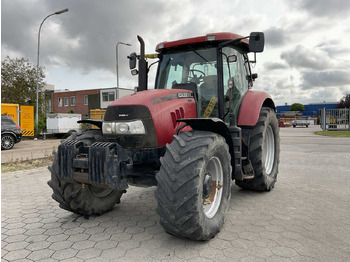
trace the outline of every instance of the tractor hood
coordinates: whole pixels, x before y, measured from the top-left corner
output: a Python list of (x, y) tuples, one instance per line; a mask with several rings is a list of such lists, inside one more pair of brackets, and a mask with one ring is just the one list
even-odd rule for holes
[(172, 141), (172, 137), (175, 133), (177, 128), (183, 123), (176, 122), (177, 119), (188, 118), (193, 118), (197, 117), (196, 104), (191, 91), (183, 89), (156, 89), (137, 92), (137, 93), (120, 98), (110, 104), (107, 109), (105, 117), (105, 121), (111, 121), (120, 122), (134, 120), (142, 120), (146, 126), (146, 136), (155, 136), (159, 146), (163, 146)]
[(133, 94), (122, 97), (113, 102), (108, 106), (131, 105), (144, 105), (148, 107), (159, 104), (159, 103), (179, 99), (193, 98), (193, 95), (191, 91), (183, 89), (151, 89), (153, 90), (148, 90), (137, 92)]

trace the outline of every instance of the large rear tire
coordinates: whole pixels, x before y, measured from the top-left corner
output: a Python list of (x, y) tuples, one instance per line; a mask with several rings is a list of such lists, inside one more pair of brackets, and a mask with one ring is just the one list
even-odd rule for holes
[(196, 240), (207, 240), (212, 238), (219, 232), (223, 225), (225, 212), (228, 206), (231, 194), (231, 159), (228, 147), (223, 137), (215, 133), (200, 131), (192, 131), (190, 132), (183, 132), (179, 135), (175, 135), (172, 143), (167, 145), (167, 149), (163, 158), (161, 158), (161, 167), (159, 172), (156, 176), (158, 187), (156, 191), (156, 197), (158, 201), (158, 206), (157, 210), (160, 217), (160, 223), (168, 233), (181, 237)]
[(252, 190), (261, 191), (270, 191), (274, 186), (277, 180), (278, 169), (279, 167), (280, 143), (279, 130), (278, 123), (275, 112), (271, 108), (263, 107), (261, 110), (257, 125), (252, 129), (249, 147), (249, 154), (252, 165), (253, 166), (255, 175), (253, 179), (249, 179), (241, 181), (237, 180), (234, 182), (240, 187)]
[[(52, 198), (58, 202), (61, 208), (82, 215), (100, 215), (112, 209), (115, 204), (120, 203), (120, 199), (124, 192), (107, 188), (102, 188), (86, 184), (67, 182), (59, 177), (58, 158), (57, 153), (54, 153), (54, 158), (52, 166), (48, 167), (51, 173), (51, 180), (47, 183), (53, 190)], [(99, 130), (88, 130), (81, 132), (74, 132), (66, 139), (70, 141), (73, 140), (82, 141), (87, 146), (89, 146), (96, 142), (100, 141), (102, 137), (102, 132)]]

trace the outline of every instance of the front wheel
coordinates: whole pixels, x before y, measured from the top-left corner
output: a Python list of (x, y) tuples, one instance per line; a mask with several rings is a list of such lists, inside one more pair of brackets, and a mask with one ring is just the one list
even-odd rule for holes
[[(113, 190), (109, 188), (102, 188), (86, 184), (68, 182), (60, 177), (58, 165), (58, 155), (55, 153), (53, 164), (48, 168), (51, 172), (51, 180), (47, 182), (53, 191), (52, 198), (58, 202), (61, 208), (82, 215), (100, 215), (112, 209), (115, 204), (120, 203), (120, 198), (125, 191)], [(85, 130), (81, 132), (73, 132), (66, 140), (70, 141), (75, 140), (83, 142), (85, 146), (89, 146), (96, 142), (101, 140), (102, 136), (102, 132), (99, 130)]]
[(254, 179), (247, 179), (242, 181), (236, 180), (237, 185), (243, 188), (259, 191), (270, 191), (274, 186), (277, 179), (279, 164), (280, 142), (278, 123), (274, 110), (270, 108), (262, 107), (257, 124), (252, 130), (249, 146), (249, 155), (254, 171)]
[(223, 137), (215, 133), (200, 131), (192, 131), (190, 132), (182, 132), (179, 136), (175, 135), (171, 144), (167, 145), (167, 149), (163, 158), (161, 158), (161, 167), (159, 172), (156, 176), (158, 187), (156, 191), (156, 197), (158, 201), (158, 206), (157, 210), (160, 216), (160, 223), (168, 233), (185, 238), (196, 240), (207, 240), (212, 238), (219, 232), (223, 225), (225, 212), (228, 206), (231, 193), (231, 160), (228, 147)]

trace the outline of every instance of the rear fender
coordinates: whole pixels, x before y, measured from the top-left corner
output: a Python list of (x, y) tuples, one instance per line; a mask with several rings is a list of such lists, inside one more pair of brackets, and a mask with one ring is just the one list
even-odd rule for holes
[(275, 105), (270, 95), (265, 92), (264, 92), (249, 90), (245, 95), (242, 102), (238, 118), (238, 126), (255, 126), (258, 120), (261, 108), (264, 107), (269, 107), (275, 110)]
[(0, 134), (3, 135), (8, 134), (13, 136), (16, 137), (16, 135), (12, 132), (8, 131), (4, 131)]
[(22, 137), (22, 134), (16, 134), (13, 132), (9, 131), (5, 131), (1, 133), (1, 136), (6, 135), (10, 135), (14, 138), (15, 142), (16, 143), (20, 142)]

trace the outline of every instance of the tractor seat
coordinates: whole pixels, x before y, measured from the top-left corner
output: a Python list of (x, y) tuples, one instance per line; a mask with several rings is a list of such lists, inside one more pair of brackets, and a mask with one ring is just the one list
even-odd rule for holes
[(217, 90), (217, 75), (209, 75), (211, 76), (207, 76), (203, 77), (203, 82), (200, 87), (200, 89), (213, 89)]

